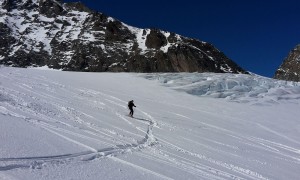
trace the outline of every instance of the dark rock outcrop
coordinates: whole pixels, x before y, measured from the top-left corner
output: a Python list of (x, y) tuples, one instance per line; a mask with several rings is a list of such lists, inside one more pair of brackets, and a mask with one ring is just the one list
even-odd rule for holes
[(51, 68), (73, 71), (96, 71), (100, 72), (104, 71), (123, 72), (216, 72), (247, 73), (245, 71), (212, 45), (208, 43), (193, 39), (181, 36), (177, 34), (163, 31), (158, 29), (141, 29), (129, 26), (113, 18), (101, 13), (93, 11), (86, 7), (81, 3), (63, 3), (57, 0), (4, 0), (0, 7), (0, 64), (19, 67), (38, 66), (42, 66), (46, 65)]
[[(39, 13), (45, 15), (45, 16), (50, 18), (53, 17), (66, 14), (63, 7), (58, 1), (48, 0), (39, 0)], [(30, 0), (31, 2), (32, 4), (32, 0)]]
[(274, 78), (277, 79), (291, 81), (295, 81), (299, 82), (300, 80), (300, 45), (297, 45), (289, 54), (284, 60), (280, 67), (279, 68), (276, 72)]
[(146, 39), (145, 44), (147, 48), (150, 48), (159, 49), (164, 46), (167, 45), (167, 41), (166, 37), (158, 30), (154, 29), (150, 31), (150, 32), (146, 37)]

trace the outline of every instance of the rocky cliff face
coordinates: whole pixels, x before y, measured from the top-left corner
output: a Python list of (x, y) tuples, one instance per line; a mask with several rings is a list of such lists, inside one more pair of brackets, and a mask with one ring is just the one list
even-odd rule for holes
[(297, 45), (289, 54), (282, 64), (276, 72), (274, 78), (278, 79), (291, 81), (295, 81), (299, 82), (300, 80), (300, 45)]
[(210, 44), (194, 39), (184, 37), (177, 34), (163, 31), (156, 29), (141, 29), (129, 26), (111, 17), (109, 17), (101, 13), (92, 11), (80, 3), (66, 3), (56, 0), (0, 0), (0, 64), (20, 67), (37, 66), (42, 66), (46, 65), (51, 68), (76, 71), (112, 71), (117, 72), (121, 71), (130, 72), (220, 72), (245, 73), (245, 71), (235, 63), (229, 59), (221, 52)]

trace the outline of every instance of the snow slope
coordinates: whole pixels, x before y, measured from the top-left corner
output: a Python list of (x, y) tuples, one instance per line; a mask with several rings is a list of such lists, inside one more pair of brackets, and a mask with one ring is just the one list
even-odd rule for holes
[[(300, 173), (300, 115), (299, 84), (273, 80), (257, 76), (224, 74), (141, 74), (119, 73), (93, 73), (50, 71), (32, 69), (2, 68), (0, 72), (0, 179), (50, 179), (159, 179), (299, 179)], [(127, 100), (135, 99), (135, 118), (128, 117)]]

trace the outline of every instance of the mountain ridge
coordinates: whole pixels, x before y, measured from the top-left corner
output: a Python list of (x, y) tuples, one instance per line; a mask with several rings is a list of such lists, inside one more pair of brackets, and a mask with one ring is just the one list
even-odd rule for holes
[(157, 29), (142, 29), (130, 26), (118, 20), (96, 11), (91, 10), (79, 2), (67, 3), (60, 1), (53, 0), (49, 1), (39, 0), (1, 0), (0, 21), (1, 32), (0, 33), (0, 64), (19, 67), (38, 66), (42, 66), (46, 65), (52, 68), (73, 71), (94, 71), (101, 72), (105, 71), (120, 72), (191, 72), (248, 73), (220, 51), (211, 44), (195, 39), (185, 37), (178, 34)]
[(300, 44), (298, 44), (295, 48), (290, 51), (288, 55), (283, 61), (283, 62), (280, 66), (275, 73), (274, 78), (277, 79), (290, 81), (294, 81), (299, 82), (300, 80)]

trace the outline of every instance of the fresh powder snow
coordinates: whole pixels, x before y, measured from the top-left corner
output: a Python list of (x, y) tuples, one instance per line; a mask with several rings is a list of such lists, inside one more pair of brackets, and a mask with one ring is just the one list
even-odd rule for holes
[[(94, 73), (50, 71), (45, 67), (38, 69), (25, 69), (6, 67), (0, 67), (0, 139), (1, 143), (0, 160), (0, 179), (19, 180), (59, 180), (74, 179), (78, 180), (119, 179), (253, 179), (265, 180), (269, 179), (296, 180), (300, 178), (300, 94), (299, 83), (274, 80), (256, 75), (201, 73), (156, 73), (150, 74), (128, 73)], [(127, 101), (135, 100), (134, 118), (128, 117)]]

